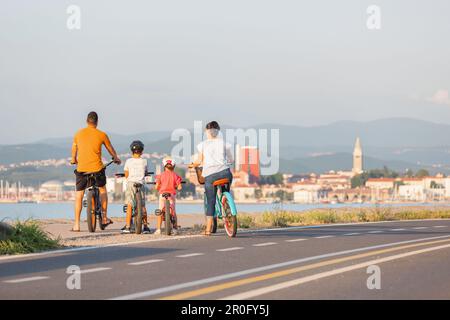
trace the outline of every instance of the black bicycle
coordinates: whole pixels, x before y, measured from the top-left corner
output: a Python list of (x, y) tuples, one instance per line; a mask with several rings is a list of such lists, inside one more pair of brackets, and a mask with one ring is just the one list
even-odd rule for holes
[[(165, 225), (165, 233), (166, 235), (170, 235), (174, 226), (177, 226), (177, 219), (174, 213), (174, 208), (171, 204), (170, 201), (171, 193), (163, 193), (161, 196), (166, 199), (165, 200), (165, 204), (163, 209), (162, 210), (158, 209), (155, 210), (155, 215), (160, 216), (162, 214)], [(182, 180), (181, 184), (185, 184), (187, 182), (183, 181)], [(156, 182), (150, 182), (150, 184), (156, 184)]]
[[(145, 192), (144, 185), (140, 183), (135, 183), (133, 184), (135, 195), (135, 201), (133, 204), (132, 212), (131, 229), (134, 229), (136, 234), (141, 234), (142, 230), (143, 220), (143, 210), (144, 204), (143, 206), (144, 201), (143, 200), (145, 196)], [(114, 176), (119, 177), (125, 177), (125, 173), (118, 173)], [(128, 204), (125, 204), (123, 208), (124, 213), (127, 213)], [(150, 176), (154, 174), (154, 172), (147, 172), (144, 176)]]
[[(97, 179), (101, 173), (98, 172), (89, 172), (82, 175), (87, 176), (88, 186), (89, 186), (87, 190), (86, 199), (83, 203), (83, 206), (86, 207), (87, 219), (87, 223), (89, 232), (95, 232), (96, 230), (97, 219), (98, 219), (101, 231), (105, 229), (105, 225), (103, 223), (103, 217), (102, 206), (100, 197), (99, 188), (97, 184)], [(103, 171), (114, 162), (115, 161), (111, 161), (103, 167)]]

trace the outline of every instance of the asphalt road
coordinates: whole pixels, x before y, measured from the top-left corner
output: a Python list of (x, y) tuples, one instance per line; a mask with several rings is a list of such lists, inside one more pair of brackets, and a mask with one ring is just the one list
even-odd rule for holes
[[(0, 257), (0, 299), (272, 299), (450, 299), (450, 220), (413, 221), (358, 224), (264, 230), (256, 232), (239, 232), (237, 238), (229, 239), (223, 233), (209, 237), (182, 237), (161, 241), (146, 241), (143, 234), (142, 242), (41, 254), (25, 257)], [(80, 266), (80, 289), (67, 289), (67, 279), (74, 274), (67, 274), (67, 268), (72, 265)], [(368, 289), (368, 278), (371, 285), (377, 284), (379, 288)]]

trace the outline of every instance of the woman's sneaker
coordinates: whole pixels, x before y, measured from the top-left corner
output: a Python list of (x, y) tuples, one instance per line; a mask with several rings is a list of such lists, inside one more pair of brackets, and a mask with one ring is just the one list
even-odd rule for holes
[(144, 226), (143, 231), (142, 233), (145, 234), (150, 234), (151, 232), (149, 228), (147, 227), (149, 226)]
[(178, 230), (174, 228), (173, 230), (172, 228), (172, 235), (178, 235)]
[(126, 227), (122, 229), (122, 234), (130, 234), (131, 232), (130, 228)]
[(161, 233), (161, 229), (157, 229), (154, 233), (156, 235), (160, 235)]

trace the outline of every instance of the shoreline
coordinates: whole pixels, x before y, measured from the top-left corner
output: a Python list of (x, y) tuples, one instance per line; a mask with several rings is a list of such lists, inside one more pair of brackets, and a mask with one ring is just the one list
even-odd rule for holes
[[(431, 206), (427, 207), (414, 205), (414, 206), (369, 207), (316, 208), (304, 211), (274, 210), (262, 213), (258, 212), (242, 212), (238, 213), (239, 232), (273, 228), (342, 224), (353, 223), (368, 223), (388, 221), (441, 219), (450, 219), (450, 208), (446, 206)], [(185, 236), (199, 236), (204, 225), (205, 218), (203, 214), (191, 214), (187, 213), (178, 215), (180, 228), (179, 237), (149, 234), (121, 234), (121, 229), (125, 222), (125, 217), (111, 217), (114, 223), (103, 231), (98, 230), (94, 233), (88, 233), (86, 221), (82, 217), (81, 232), (71, 232), (73, 220), (68, 218), (34, 219), (52, 239), (59, 239), (61, 248), (75, 248), (89, 246), (95, 246), (112, 245), (120, 243), (129, 243), (137, 241), (150, 240), (155, 241), (181, 238)], [(156, 215), (148, 215), (149, 226), (153, 233), (156, 225)], [(223, 223), (219, 220), (219, 227)]]

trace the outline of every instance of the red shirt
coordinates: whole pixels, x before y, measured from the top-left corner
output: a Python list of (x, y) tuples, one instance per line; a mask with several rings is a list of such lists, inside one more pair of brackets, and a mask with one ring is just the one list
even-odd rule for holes
[(167, 170), (162, 173), (156, 177), (156, 182), (160, 185), (158, 190), (160, 194), (166, 193), (170, 193), (173, 195), (177, 194), (176, 193), (176, 189), (179, 184), (181, 184), (182, 178), (173, 171), (172, 171)]

